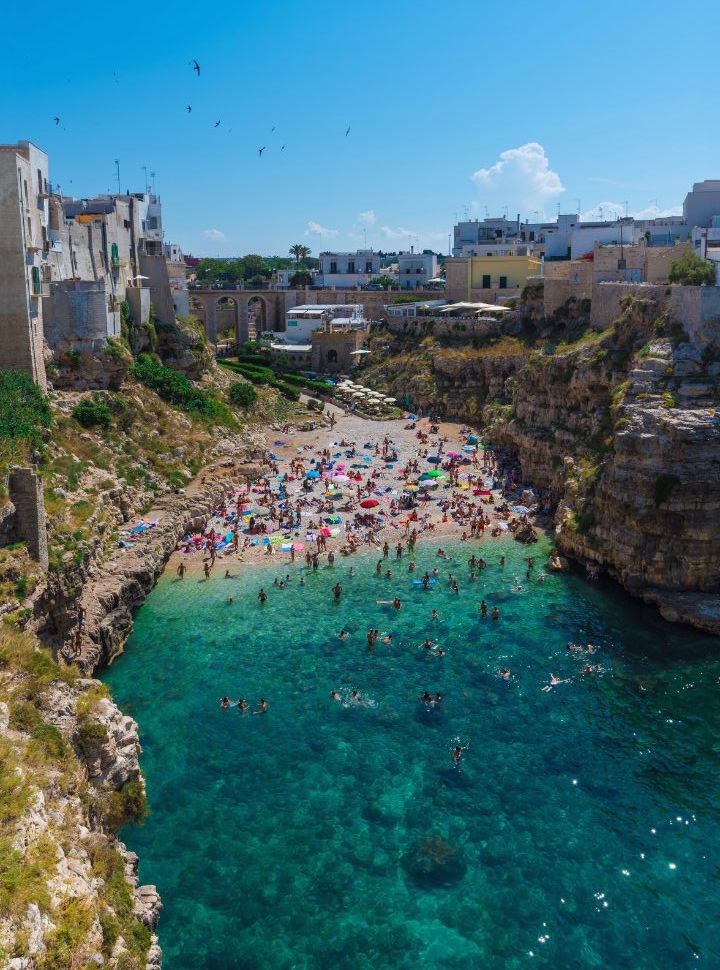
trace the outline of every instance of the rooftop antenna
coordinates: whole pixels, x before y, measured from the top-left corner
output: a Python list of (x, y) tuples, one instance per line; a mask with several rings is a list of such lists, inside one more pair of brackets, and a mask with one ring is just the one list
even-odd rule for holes
[(503, 214), (506, 219), (507, 217), (508, 210), (508, 206), (506, 203), (503, 207)]
[(466, 205), (464, 209), (465, 220), (468, 221), (469, 219), (469, 207)]
[(625, 206), (625, 216), (627, 219), (628, 215), (628, 206), (629, 204), (627, 200), (622, 204)]
[(148, 170), (146, 165), (142, 165), (140, 169), (144, 171), (145, 181), (145, 192), (147, 195), (148, 191)]
[(114, 162), (116, 169), (117, 185), (118, 191), (118, 195), (121, 195), (120, 167), (119, 159), (115, 159)]
[(150, 176), (152, 184), (152, 191), (154, 195), (155, 193), (155, 183), (156, 175), (157, 173), (151, 171)]
[(559, 219), (561, 208), (561, 203), (559, 202), (556, 203), (557, 209), (557, 215)]
[(580, 198), (577, 198), (576, 200), (577, 210), (577, 214), (579, 218), (581, 211), (581, 202)]

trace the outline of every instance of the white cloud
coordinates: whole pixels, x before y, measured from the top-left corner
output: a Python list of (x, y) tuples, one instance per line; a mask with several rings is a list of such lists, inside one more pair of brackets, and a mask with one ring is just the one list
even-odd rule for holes
[(469, 177), (483, 192), (483, 196), (497, 206), (509, 205), (515, 211), (518, 207), (525, 211), (540, 210), (565, 190), (558, 173), (551, 169), (543, 146), (536, 142), (530, 142), (524, 145), (503, 151), (496, 162), (488, 168), (480, 168)]
[(225, 240), (226, 238), (225, 234), (221, 231), (217, 229), (207, 229), (202, 232), (203, 236), (208, 239), (219, 240)]
[(428, 242), (434, 240), (444, 240), (447, 233), (441, 232), (418, 230), (411, 230), (401, 226), (393, 227), (385, 225), (381, 227), (380, 231), (387, 240), (402, 241), (411, 241)]
[(360, 225), (369, 226), (374, 226), (377, 220), (374, 210), (370, 209), (369, 210), (359, 213), (357, 221)]
[(310, 220), (307, 224), (307, 228), (304, 233), (306, 236), (313, 235), (328, 237), (332, 238), (338, 236), (339, 232), (338, 230), (325, 227), (314, 221)]
[[(624, 217), (626, 213), (626, 204), (610, 201), (603, 201), (580, 215), (581, 221), (612, 221), (620, 217)], [(655, 205), (650, 205), (640, 210), (634, 211), (628, 210), (628, 215), (638, 219), (655, 219), (682, 214), (682, 207), (678, 206), (662, 209)]]

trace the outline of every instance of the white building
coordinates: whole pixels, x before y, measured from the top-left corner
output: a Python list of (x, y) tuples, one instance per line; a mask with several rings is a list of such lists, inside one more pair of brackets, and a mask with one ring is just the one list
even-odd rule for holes
[(325, 320), (331, 318), (334, 332), (344, 329), (366, 329), (367, 321), (364, 317), (364, 309), (362, 304), (352, 304), (348, 305), (334, 304), (318, 305), (312, 304), (297, 306), (286, 310), (286, 324), (284, 336), (286, 343), (308, 345), (313, 332), (322, 328)]
[(431, 252), (416, 253), (412, 251), (400, 253), (398, 257), (398, 282), (401, 290), (414, 290), (424, 288), (430, 279), (435, 279), (438, 271), (438, 263), (436, 254)]
[(359, 250), (353, 253), (331, 252), (324, 252), (319, 255), (319, 270), (315, 283), (326, 288), (347, 289), (363, 286), (370, 282), (374, 276), (380, 275), (380, 256), (371, 250)]

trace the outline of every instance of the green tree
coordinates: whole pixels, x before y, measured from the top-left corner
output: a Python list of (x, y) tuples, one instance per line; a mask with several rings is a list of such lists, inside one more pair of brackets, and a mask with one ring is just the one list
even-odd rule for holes
[(246, 407), (253, 403), (257, 398), (257, 393), (253, 387), (249, 384), (240, 382), (236, 382), (231, 385), (229, 392), (229, 396), (232, 403), (238, 406)]
[(669, 274), (669, 282), (685, 285), (702, 285), (715, 286), (717, 281), (715, 265), (693, 253), (687, 253), (672, 262)]
[(259, 276), (265, 278), (269, 277), (270, 273), (265, 260), (262, 256), (255, 254), (249, 254), (242, 258), (242, 277), (246, 281)]
[(302, 244), (295, 244), (289, 248), (290, 254), (295, 257), (297, 267), (309, 256), (311, 252), (310, 248)]
[(291, 275), (288, 281), (290, 287), (296, 287), (311, 286), (313, 282), (313, 276), (306, 270), (302, 269), (297, 271)]
[(394, 279), (387, 275), (383, 275), (373, 279), (372, 282), (381, 284), (384, 288), (386, 290), (392, 289), (397, 285)]

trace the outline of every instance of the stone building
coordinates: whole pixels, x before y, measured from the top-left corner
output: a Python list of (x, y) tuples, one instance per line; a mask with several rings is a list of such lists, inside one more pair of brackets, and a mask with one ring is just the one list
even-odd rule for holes
[(321, 373), (332, 373), (347, 372), (358, 363), (358, 353), (367, 342), (368, 332), (367, 324), (363, 327), (349, 325), (346, 320), (340, 321), (329, 312), (324, 312), (322, 320), (322, 326), (311, 333), (311, 352), (312, 370)]
[(48, 159), (46, 154), (30, 142), (22, 141), (15, 145), (0, 145), (0, 367), (21, 369), (42, 387), (47, 387), (43, 351), (43, 295), (47, 293), (49, 276), (48, 257), (50, 252)]

